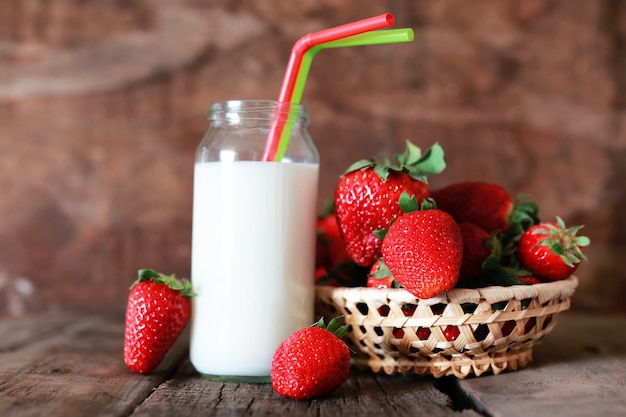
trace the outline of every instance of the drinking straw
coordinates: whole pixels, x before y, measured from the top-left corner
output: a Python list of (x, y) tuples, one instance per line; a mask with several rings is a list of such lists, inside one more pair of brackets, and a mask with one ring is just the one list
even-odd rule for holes
[[(394, 19), (392, 13), (386, 13), (381, 15), (330, 28), (315, 32), (309, 33), (298, 40), (293, 47), (284, 77), (278, 99), (279, 104), (290, 102), (296, 80), (304, 54), (313, 47), (325, 43), (362, 33), (384, 28), (393, 25)], [(284, 124), (279, 121), (275, 121), (272, 125), (265, 148), (263, 158), (264, 161), (271, 161), (275, 159), (277, 149), (280, 136), (278, 133)]]
[[(296, 78), (292, 96), (290, 102), (293, 104), (299, 104), (301, 100), (313, 57), (322, 49), (357, 46), (409, 42), (413, 40), (414, 36), (413, 30), (409, 28), (403, 29), (396, 29), (372, 31), (355, 35), (315, 46), (307, 51), (303, 56), (299, 71)], [(277, 148), (276, 154), (274, 160), (281, 161), (286, 151), (287, 147), (295, 121), (289, 118), (283, 128)]]
[(394, 43), (409, 42), (414, 39), (414, 34), (412, 29), (408, 28), (400, 29), (380, 30), (363, 33), (316, 46), (307, 51), (303, 57), (299, 72), (297, 76), (290, 103), (300, 103), (310, 68), (313, 58), (320, 50), (324, 49), (344, 47), (373, 45)]

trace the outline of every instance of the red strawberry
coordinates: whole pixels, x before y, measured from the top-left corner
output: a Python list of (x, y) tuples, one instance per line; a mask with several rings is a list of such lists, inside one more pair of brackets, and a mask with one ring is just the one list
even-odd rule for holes
[(315, 259), (315, 266), (316, 270), (320, 269), (324, 269), (328, 263), (328, 253), (327, 248), (322, 235), (318, 230), (316, 238)]
[(351, 166), (340, 179), (335, 191), (335, 208), (338, 222), (345, 243), (348, 256), (357, 264), (363, 266), (371, 266), (380, 255), (381, 241), (373, 232), (387, 228), (394, 218), (402, 213), (398, 203), (399, 196), (405, 191), (421, 200), (428, 197), (429, 191), (425, 176), (441, 172), (445, 167), (442, 149), (437, 143), (423, 155), (418, 147), (407, 141), (407, 149), (403, 154), (396, 156), (396, 164), (387, 160), (381, 164), (373, 159), (359, 161)]
[(124, 360), (127, 367), (134, 372), (144, 374), (149, 373), (157, 367), (185, 327), (189, 319), (191, 311), (191, 304), (190, 297), (194, 296), (191, 287), (191, 283), (187, 280), (179, 281), (174, 275), (168, 276), (161, 274), (149, 269), (143, 269), (138, 272), (139, 277), (132, 286), (128, 299), (125, 321), (124, 354)]
[(463, 243), (461, 233), (458, 225), (450, 215), (443, 211), (436, 209), (423, 209), (404, 214), (396, 219), (389, 228), (384, 238), (382, 248), (383, 259), (398, 282), (406, 289), (418, 298), (430, 298), (454, 287), (458, 280), (463, 252)]
[(520, 234), (531, 225), (538, 223), (538, 209), (535, 203), (524, 201), (525, 197), (520, 197), (516, 202), (508, 191), (498, 184), (483, 182), (459, 182), (431, 191), (431, 196), (435, 201), (438, 209), (448, 212), (458, 222), (471, 222), (481, 227), (488, 232), (499, 231), (509, 234)]
[(519, 278), (524, 284), (529, 285), (541, 284), (541, 280), (535, 276), (533, 275), (518, 275), (517, 278)]
[(399, 287), (399, 285), (385, 264), (383, 259), (379, 258), (372, 266), (369, 273), (366, 286), (373, 288), (395, 288)]
[(480, 276), (482, 272), (482, 264), (486, 258), (490, 256), (491, 252), (487, 244), (491, 238), (490, 233), (473, 223), (465, 222), (461, 222), (459, 227), (463, 240), (463, 255), (459, 280), (471, 279)]
[(321, 285), (340, 286), (338, 285), (330, 284), (329, 282), (327, 269), (324, 267), (317, 267), (315, 271), (315, 284), (317, 285)]
[(518, 249), (519, 261), (523, 267), (532, 271), (536, 277), (542, 280), (553, 281), (565, 279), (571, 275), (586, 258), (581, 249), (588, 246), (590, 242), (586, 236), (576, 236), (582, 226), (567, 227), (561, 218), (557, 217), (557, 222), (543, 222), (528, 229), (520, 238)]
[(340, 318), (335, 318), (325, 328), (323, 318), (313, 326), (297, 331), (280, 344), (274, 354), (271, 366), (271, 377), (273, 389), (280, 395), (300, 400), (307, 400), (327, 394), (340, 387), (348, 377), (350, 365), (350, 352), (347, 346), (341, 339), (348, 326), (338, 327)]
[(317, 239), (316, 262), (316, 266), (321, 266), (329, 268), (349, 261), (336, 217), (332, 211), (320, 216), (317, 220)]

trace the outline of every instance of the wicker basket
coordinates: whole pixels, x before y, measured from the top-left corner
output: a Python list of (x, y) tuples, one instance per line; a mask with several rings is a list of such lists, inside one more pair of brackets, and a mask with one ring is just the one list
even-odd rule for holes
[(577, 278), (573, 276), (566, 280), (525, 286), (491, 287), (476, 289), (454, 289), (430, 299), (417, 299), (404, 289), (393, 289), (316, 287), (316, 315), (329, 319), (341, 315), (351, 327), (344, 339), (354, 352), (352, 362), (356, 367), (370, 369), (375, 372), (432, 375), (437, 378), (450, 375), (460, 378), (491, 372), (495, 374), (524, 367), (532, 360), (532, 347), (555, 327), (557, 313), (569, 309), (570, 299), (578, 284)]

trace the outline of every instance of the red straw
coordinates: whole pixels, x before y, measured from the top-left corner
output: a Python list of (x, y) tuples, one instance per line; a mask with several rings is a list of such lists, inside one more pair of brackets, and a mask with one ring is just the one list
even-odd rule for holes
[[(291, 99), (304, 54), (313, 47), (322, 44), (362, 33), (387, 27), (394, 25), (394, 17), (391, 12), (339, 26), (307, 34), (296, 42), (293, 47), (284, 77), (278, 100), (279, 106), (283, 103), (289, 103)], [(272, 126), (266, 145), (263, 157), (263, 161), (270, 161), (274, 160), (279, 144), (281, 129), (285, 122), (274, 122)]]

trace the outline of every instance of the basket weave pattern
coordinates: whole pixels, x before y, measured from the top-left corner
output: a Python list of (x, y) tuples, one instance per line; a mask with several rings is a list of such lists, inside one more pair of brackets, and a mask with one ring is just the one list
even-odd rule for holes
[(355, 353), (352, 360), (353, 365), (376, 372), (432, 375), (437, 378), (450, 375), (462, 378), (472, 375), (479, 376), (487, 371), (497, 375), (506, 369), (513, 370), (526, 366), (532, 359), (532, 347), (555, 327), (557, 313), (569, 309), (570, 299), (579, 281), (573, 276), (564, 281), (523, 286), (493, 287), (474, 289), (454, 289), (430, 299), (419, 299), (403, 289), (345, 288), (316, 287), (316, 314), (328, 319), (341, 315), (351, 328), (344, 339)]

